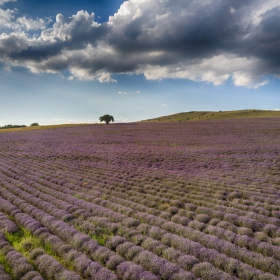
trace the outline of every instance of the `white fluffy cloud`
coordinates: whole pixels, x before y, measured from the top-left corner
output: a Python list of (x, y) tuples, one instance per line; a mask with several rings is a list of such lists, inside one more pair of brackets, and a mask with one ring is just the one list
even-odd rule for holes
[(18, 0), (0, 0), (0, 5), (2, 5), (9, 2), (15, 2)]
[(51, 21), (51, 19), (44, 19), (40, 18), (33, 20), (35, 19), (29, 19), (25, 17), (19, 17), (18, 19), (17, 17), (16, 23), (17, 23), (19, 28), (29, 31), (30, 30), (43, 30), (47, 28), (47, 26)]
[(14, 11), (12, 10), (6, 10), (0, 9), (0, 28), (3, 29), (8, 28), (12, 28), (14, 25), (13, 21), (14, 19)]
[(253, 87), (256, 88), (267, 83), (267, 80), (263, 81), (261, 76), (254, 72), (260, 63), (257, 59), (252, 58), (250, 59), (239, 57), (235, 55), (221, 54), (213, 57), (197, 60), (187, 60), (173, 65), (169, 65), (164, 67), (160, 66), (154, 66), (148, 65), (138, 71), (139, 73), (143, 73), (148, 80), (159, 80), (167, 78), (186, 79), (198, 82), (209, 82), (215, 85), (220, 85), (226, 82), (231, 77), (235, 86)]
[[(46, 29), (47, 25), (51, 22), (50, 18), (42, 19), (40, 18), (34, 19), (23, 17), (17, 17), (18, 11), (16, 10), (4, 9), (0, 8), (0, 29), (7, 31), (8, 30), (27, 30), (25, 31), (34, 30), (41, 30)], [(3, 5), (8, 2), (17, 2), (17, 0), (0, 0), (0, 5)]]
[[(84, 11), (79, 11), (71, 17), (67, 18), (59, 13), (49, 29), (50, 19), (32, 19), (18, 16), (15, 11), (0, 9), (0, 28), (5, 31), (0, 36), (0, 60), (5, 65), (26, 67), (35, 73), (44, 72), (60, 74), (65, 71), (70, 72), (68, 79), (91, 80), (95, 79), (101, 82), (117, 82), (111, 75), (118, 74), (142, 74), (148, 79), (159, 80), (168, 78), (183, 79), (188, 79), (199, 82), (208, 82), (218, 86), (229, 80), (236, 86), (240, 86), (257, 88), (267, 83), (266, 76), (271, 75), (280, 77), (280, 53), (279, 46), (280, 36), (279, 29), (280, 3), (276, 0), (223, 1), (217, 0), (192, 0), (188, 1), (176, 0), (171, 1), (155, 0), (130, 0), (123, 3), (115, 14), (110, 17), (107, 23), (100, 24), (95, 21), (95, 14)], [(38, 36), (29, 35), (29, 30), (43, 30)], [(4, 4), (7, 0), (0, 0), (0, 5)], [(11, 29), (10, 33), (4, 30)]]

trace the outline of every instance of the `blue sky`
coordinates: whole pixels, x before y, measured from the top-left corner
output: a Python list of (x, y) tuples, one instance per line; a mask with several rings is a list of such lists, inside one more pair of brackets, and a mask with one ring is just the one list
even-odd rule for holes
[(180, 112), (205, 110), (274, 109), (280, 108), (280, 47), (280, 2), (275, 0), (222, 1), (216, 0), (138, 0), (122, 1), (114, 0), (92, 1), (72, 1), (0, 0), (0, 125), (13, 124), (30, 124), (34, 122), (47, 124), (97, 122), (100, 116), (107, 113), (112, 114), (118, 122), (141, 120)]

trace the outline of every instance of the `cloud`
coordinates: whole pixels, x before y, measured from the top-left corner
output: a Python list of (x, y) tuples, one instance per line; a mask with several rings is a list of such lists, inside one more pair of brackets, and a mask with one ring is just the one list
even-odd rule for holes
[[(17, 30), (23, 30), (27, 31), (34, 30), (41, 30), (46, 29), (48, 24), (53, 21), (49, 17), (44, 19), (40, 18), (34, 19), (23, 17), (17, 17), (18, 11), (19, 10), (15, 10), (7, 9), (5, 10), (0, 8), (0, 29), (1, 29), (7, 32), (8, 30), (12, 31)], [(16, 2), (16, 0), (0, 0), (0, 5), (3, 5), (8, 2)]]
[(46, 19), (38, 18), (34, 20), (33, 19), (29, 19), (25, 17), (19, 17), (18, 19), (17, 17), (16, 23), (20, 26), (17, 28), (20, 28), (28, 31), (31, 30), (42, 30), (46, 29), (48, 24), (52, 21), (50, 18)]
[(128, 92), (124, 91), (118, 91), (119, 96), (120, 95), (135, 94), (140, 94), (140, 93), (139, 89), (138, 91), (132, 91)]
[[(61, 13), (57, 15), (53, 24), (48, 28), (50, 22), (46, 19), (28, 19), (24, 17), (17, 17), (15, 11), (0, 9), (0, 28), (10, 28), (11, 32), (0, 33), (0, 62), (11, 67), (22, 66), (35, 73), (44, 72), (58, 74), (69, 73), (69, 79), (88, 80), (97, 80), (101, 82), (117, 82), (111, 75), (118, 74), (143, 74), (147, 79), (158, 80), (170, 78), (175, 79), (187, 79), (198, 82), (205, 82), (217, 85), (230, 81), (236, 86), (256, 88), (267, 84), (267, 76), (280, 77), (280, 22), (280, 4), (278, 0), (250, 0), (246, 1), (194, 0), (189, 1), (175, 0), (171, 1), (153, 0), (130, 0), (123, 3), (115, 14), (109, 17), (109, 21), (101, 24), (96, 22), (94, 13), (79, 11), (73, 16), (66, 18)], [(43, 31), (35, 37), (28, 33), (30, 29)], [(0, 0), (0, 4), (4, 4), (5, 0)]]
[(13, 25), (14, 16), (15, 12), (12, 10), (6, 10), (0, 9), (0, 28), (3, 29), (12, 28), (14, 24)]
[(9, 2), (17, 2), (17, 0), (0, 0), (0, 5), (2, 5)]

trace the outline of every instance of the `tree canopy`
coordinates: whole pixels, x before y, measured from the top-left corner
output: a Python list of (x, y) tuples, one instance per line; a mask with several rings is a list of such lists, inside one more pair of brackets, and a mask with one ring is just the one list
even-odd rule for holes
[(29, 126), (39, 126), (39, 125), (36, 121), (35, 123), (33, 123)]
[(101, 122), (105, 121), (107, 125), (108, 124), (110, 123), (108, 122), (114, 122), (114, 117), (108, 114), (107, 114), (105, 115), (104, 115), (99, 118), (100, 122)]

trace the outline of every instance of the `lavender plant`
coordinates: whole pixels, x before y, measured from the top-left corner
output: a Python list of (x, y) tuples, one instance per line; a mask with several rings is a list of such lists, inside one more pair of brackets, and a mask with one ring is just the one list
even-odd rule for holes
[[(275, 119), (260, 119), (256, 120), (234, 120), (191, 123), (154, 124), (148, 123), (121, 125), (106, 131), (95, 125), (70, 127), (64, 127), (54, 130), (26, 131), (22, 133), (2, 133), (0, 140), (0, 231), (8, 235), (13, 234), (20, 240), (11, 242), (0, 236), (0, 248), (3, 258), (22, 279), (39, 279), (49, 277), (59, 277), (63, 279), (75, 279), (79, 277), (93, 279), (168, 279), (172, 280), (191, 279), (276, 279), (280, 277), (280, 244), (279, 143), (279, 122)], [(14, 257), (18, 251), (28, 261), (15, 266)], [(28, 230), (31, 234), (30, 239), (23, 240), (26, 236), (19, 236), (21, 232)], [(61, 259), (60, 265), (53, 260), (55, 254)], [(1, 279), (8, 274), (0, 269)], [(36, 272), (31, 262), (41, 269)], [(43, 263), (48, 263), (50, 270), (46, 270)], [(52, 255), (45, 254), (48, 246)]]

